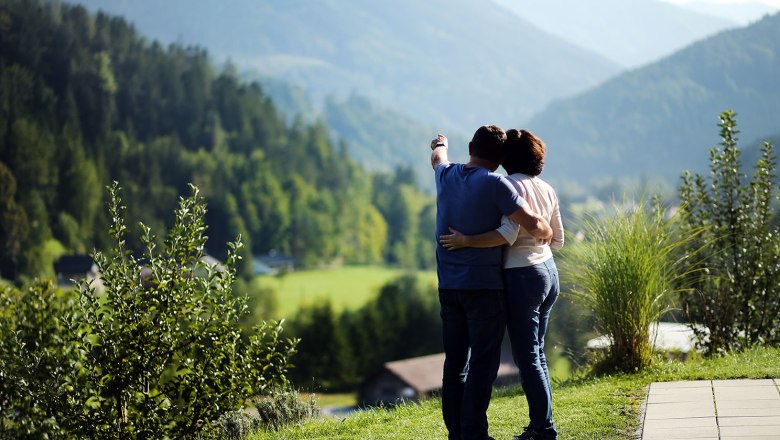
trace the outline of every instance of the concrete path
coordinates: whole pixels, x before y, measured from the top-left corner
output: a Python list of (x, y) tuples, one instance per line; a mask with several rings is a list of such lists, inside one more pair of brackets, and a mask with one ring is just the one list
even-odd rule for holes
[(741, 379), (739, 380), (717, 380), (662, 382), (652, 383), (649, 390), (643, 422), (641, 440), (661, 440), (684, 439), (711, 440), (737, 440), (750, 439), (761, 440), (780, 439), (780, 379), (769, 379), (755, 380)]

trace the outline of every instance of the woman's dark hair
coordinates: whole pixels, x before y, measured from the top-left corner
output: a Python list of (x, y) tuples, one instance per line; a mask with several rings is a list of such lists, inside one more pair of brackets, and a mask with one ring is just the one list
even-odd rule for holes
[(542, 171), (544, 167), (544, 161), (546, 153), (546, 146), (544, 142), (532, 133), (526, 130), (520, 130), (512, 129), (507, 131), (507, 139), (505, 143), (505, 147), (506, 155), (502, 163), (503, 167), (508, 174), (520, 173), (532, 176), (538, 176)]

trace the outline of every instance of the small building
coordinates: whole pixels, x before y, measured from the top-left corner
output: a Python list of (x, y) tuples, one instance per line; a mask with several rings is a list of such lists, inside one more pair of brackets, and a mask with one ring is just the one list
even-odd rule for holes
[[(654, 345), (655, 351), (662, 353), (667, 356), (676, 358), (687, 359), (688, 355), (692, 350), (696, 350), (696, 336), (690, 326), (686, 324), (669, 322), (659, 322), (651, 325), (649, 335), (650, 340)], [(608, 350), (611, 342), (608, 336), (601, 336), (588, 340), (586, 346), (589, 351), (593, 351)]]
[[(359, 399), (361, 406), (392, 405), (407, 401), (415, 402), (439, 393), (442, 386), (442, 376), (445, 354), (440, 353), (430, 355), (385, 363), (381, 369), (367, 379), (361, 387)], [(495, 386), (505, 386), (518, 383), (519, 379), (518, 370), (511, 360), (507, 362), (502, 355), (502, 362), (499, 368)]]
[(279, 253), (271, 249), (268, 254), (264, 255), (256, 256), (253, 259), (253, 266), (256, 274), (261, 275), (265, 274), (270, 275), (274, 275), (280, 272), (290, 272), (294, 271), (296, 262), (293, 257)]
[(61, 256), (54, 264), (54, 269), (57, 279), (57, 284), (62, 287), (73, 287), (72, 279), (78, 281), (85, 279), (88, 281), (98, 279), (98, 268), (90, 256), (82, 254), (75, 255), (69, 255)]
[(213, 266), (217, 272), (223, 272), (227, 271), (227, 267), (222, 264), (219, 260), (209, 254), (205, 254), (200, 260), (200, 262), (208, 266)]

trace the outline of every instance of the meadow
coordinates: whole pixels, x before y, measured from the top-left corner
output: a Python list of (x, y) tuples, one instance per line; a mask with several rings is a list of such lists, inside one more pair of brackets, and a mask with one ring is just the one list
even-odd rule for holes
[[(385, 284), (394, 279), (411, 272), (407, 270), (381, 266), (361, 266), (355, 265), (336, 268), (290, 272), (273, 276), (257, 276), (256, 283), (260, 286), (273, 288), (277, 293), (278, 306), (276, 318), (292, 319), (300, 306), (309, 305), (324, 300), (329, 300), (336, 312), (347, 310), (355, 310), (374, 299)], [(412, 271), (425, 282), (430, 282), (435, 287), (437, 280), (435, 271)]]

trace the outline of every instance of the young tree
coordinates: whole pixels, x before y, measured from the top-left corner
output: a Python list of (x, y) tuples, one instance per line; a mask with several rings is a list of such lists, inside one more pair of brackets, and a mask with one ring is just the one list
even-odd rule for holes
[(156, 241), (149, 228), (142, 224), (145, 255), (138, 259), (129, 251), (124, 237), (126, 233), (118, 185), (110, 187), (112, 225), (110, 231), (115, 246), (111, 254), (95, 253), (94, 258), (100, 272), (103, 292), (94, 283), (80, 282), (80, 311), (69, 319), (69, 327), (79, 356), (74, 360), (72, 381), (74, 412), (69, 419), (75, 422), (74, 433), (91, 438), (178, 438), (195, 434), (209, 428), (226, 412), (241, 407), (246, 399), (262, 391), (270, 384), (282, 382), (297, 341), (281, 339), (281, 323), (259, 324), (248, 338), (240, 333), (240, 319), (246, 312), (246, 298), (233, 296), (232, 288), (241, 242), (231, 243), (225, 269), (203, 263), (206, 225), (203, 220), (206, 208), (193, 185), (191, 197), (180, 199), (175, 222), (159, 252), (155, 245)]
[(727, 350), (740, 349), (763, 343), (777, 344), (780, 340), (780, 303), (776, 300), (780, 289), (780, 228), (772, 223), (772, 201), (778, 197), (774, 184), (775, 162), (772, 145), (767, 142), (763, 144), (761, 157), (755, 166), (751, 180), (741, 171), (740, 152), (737, 146), (736, 114), (729, 110), (720, 115), (721, 148), (710, 149), (710, 170), (709, 179), (697, 174), (683, 173), (679, 195), (683, 203), (682, 212), (687, 230), (706, 228), (706, 232), (688, 246), (689, 252), (694, 252), (706, 243), (712, 243), (701, 265), (707, 269), (691, 275), (691, 281), (697, 288), (681, 297), (683, 307), (701, 342), (711, 353)]

